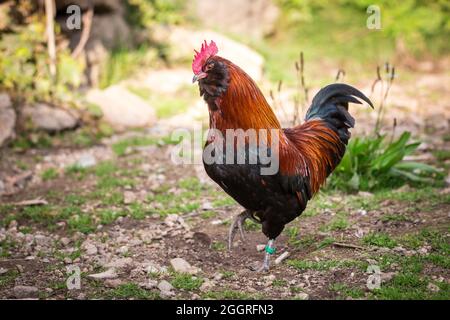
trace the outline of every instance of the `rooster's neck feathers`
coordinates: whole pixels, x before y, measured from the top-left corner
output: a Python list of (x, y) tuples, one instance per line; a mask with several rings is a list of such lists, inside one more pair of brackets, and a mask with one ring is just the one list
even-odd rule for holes
[(200, 90), (209, 106), (210, 118), (210, 123), (211, 127), (219, 130), (234, 129), (281, 129), (280, 124), (264, 96), (253, 80), (242, 69), (225, 59), (217, 56), (212, 58), (224, 68), (222, 77), (215, 77), (220, 80), (227, 80), (226, 84), (221, 81), (217, 81), (213, 83), (201, 83)]

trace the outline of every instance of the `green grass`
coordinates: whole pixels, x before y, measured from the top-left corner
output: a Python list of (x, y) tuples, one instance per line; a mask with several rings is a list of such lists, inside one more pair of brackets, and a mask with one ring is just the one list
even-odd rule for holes
[(215, 218), (217, 215), (217, 213), (213, 211), (208, 210), (203, 212), (202, 212), (200, 216), (203, 219), (208, 219)]
[(409, 221), (409, 220), (405, 215), (401, 214), (385, 214), (381, 217), (381, 221), (386, 222), (402, 222)]
[(215, 250), (216, 251), (225, 251), (227, 247), (227, 246), (224, 242), (220, 241), (213, 241), (211, 245), (211, 249)]
[(347, 218), (342, 216), (338, 216), (334, 218), (327, 224), (321, 228), (325, 231), (333, 231), (344, 230), (348, 228), (349, 224), (349, 222)]
[(219, 291), (211, 291), (204, 293), (201, 295), (202, 299), (228, 300), (251, 300), (262, 299), (261, 295), (257, 295), (240, 291), (225, 289), (227, 290)]
[(152, 137), (145, 137), (137, 136), (135, 137), (127, 138), (113, 144), (112, 148), (116, 155), (121, 156), (125, 155), (126, 152), (128, 148), (133, 147), (140, 147), (153, 145), (157, 145), (158, 141), (158, 140)]
[(450, 284), (443, 282), (431, 282), (438, 286), (439, 290), (438, 292), (433, 292), (429, 290), (427, 286), (431, 281), (426, 277), (422, 277), (413, 273), (402, 273), (397, 275), (387, 284), (381, 285), (380, 289), (376, 289), (371, 293), (371, 297), (375, 299), (398, 300), (423, 300), (427, 299), (436, 300), (450, 300)]
[(335, 283), (330, 285), (330, 290), (337, 293), (340, 297), (345, 299), (346, 297), (350, 297), (356, 299), (363, 298), (365, 294), (363, 289), (354, 287), (351, 287), (346, 284), (342, 283)]
[(388, 235), (384, 233), (371, 233), (363, 237), (362, 242), (367, 245), (371, 245), (381, 247), (393, 248), (397, 246), (397, 242)]
[(224, 270), (226, 271), (221, 271), (221, 273), (223, 277), (223, 279), (227, 279), (233, 277), (235, 274), (236, 273), (232, 271), (228, 271)]
[(0, 256), (1, 258), (5, 258), (10, 257), (11, 253), (10, 252), (12, 249), (16, 247), (17, 243), (7, 238), (7, 239), (0, 241)]
[(1, 275), (0, 276), (0, 289), (2, 289), (8, 286), (13, 284), (15, 280), (19, 275), (19, 272), (16, 270), (8, 270), (7, 272)]
[(288, 282), (286, 280), (282, 279), (275, 279), (272, 284), (273, 287), (277, 287), (286, 288), (288, 286)]
[(190, 106), (194, 104), (198, 98), (198, 89), (194, 86), (187, 87), (183, 87), (174, 94), (173, 93), (167, 94), (153, 92), (147, 88), (135, 87), (128, 87), (129, 91), (139, 96), (143, 99), (149, 102), (149, 104), (155, 108), (158, 118), (166, 118), (182, 113), (186, 112)]
[(151, 300), (160, 299), (159, 293), (151, 291), (148, 291), (139, 287), (136, 283), (125, 283), (114, 289), (106, 292), (106, 297), (110, 299), (132, 299), (147, 300)]
[(155, 193), (147, 197), (148, 201), (154, 204), (158, 204), (158, 208), (155, 209), (156, 213), (163, 217), (169, 214), (178, 214), (189, 213), (200, 208), (199, 198), (210, 196), (211, 190), (201, 183), (197, 178), (190, 177), (181, 180), (178, 182), (179, 192), (174, 193), (168, 191), (171, 187), (167, 185), (160, 186), (158, 190), (154, 190)]
[(350, 260), (331, 260), (315, 261), (307, 260), (291, 259), (286, 262), (290, 266), (301, 271), (308, 270), (324, 271), (329, 270), (333, 268), (342, 268), (357, 267), (363, 269), (368, 264), (362, 261)]
[(41, 176), (43, 180), (43, 181), (47, 181), (55, 179), (59, 176), (58, 171), (54, 168), (49, 168), (44, 171)]
[(100, 217), (100, 223), (104, 225), (110, 224), (114, 222), (118, 217), (123, 216), (126, 214), (122, 211), (120, 211), (109, 209), (103, 209), (105, 210), (101, 210), (98, 214)]
[(189, 291), (198, 290), (202, 284), (203, 283), (203, 279), (187, 274), (177, 273), (171, 281), (171, 283), (175, 288), (184, 290)]

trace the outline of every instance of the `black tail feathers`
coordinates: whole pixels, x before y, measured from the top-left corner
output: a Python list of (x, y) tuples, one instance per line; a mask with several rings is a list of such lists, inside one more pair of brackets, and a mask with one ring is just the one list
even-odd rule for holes
[(355, 98), (358, 98), (364, 101), (374, 108), (372, 102), (361, 92), (355, 88), (346, 84), (336, 83), (327, 86), (321, 89), (315, 96), (309, 109), (306, 114), (305, 119), (307, 121), (315, 118), (319, 118), (326, 122), (339, 136), (343, 143), (347, 144), (350, 137), (350, 132), (347, 130), (354, 127), (355, 121), (348, 111), (348, 103), (354, 103), (361, 104), (361, 101)]

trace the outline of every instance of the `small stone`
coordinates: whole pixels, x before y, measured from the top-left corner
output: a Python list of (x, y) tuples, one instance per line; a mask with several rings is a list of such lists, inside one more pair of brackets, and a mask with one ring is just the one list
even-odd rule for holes
[(118, 276), (114, 268), (111, 268), (104, 272), (98, 273), (89, 275), (87, 276), (93, 279), (114, 279), (118, 277)]
[(107, 267), (105, 268), (111, 268), (122, 269), (132, 265), (133, 261), (134, 260), (130, 257), (125, 257), (127, 258), (120, 258), (112, 261), (103, 266)]
[(65, 237), (64, 237), (60, 239), (61, 244), (65, 246), (68, 246), (66, 245), (70, 244), (71, 240), (69, 238)]
[(116, 288), (123, 284), (123, 281), (119, 279), (107, 279), (104, 283), (105, 286), (109, 288)]
[(137, 197), (135, 193), (131, 191), (125, 191), (123, 195), (124, 197), (124, 204), (130, 204), (136, 201), (137, 199)]
[(164, 280), (162, 280), (157, 286), (160, 291), (164, 294), (166, 295), (170, 295), (174, 293), (172, 293), (173, 287), (168, 281)]
[(94, 244), (88, 242), (84, 242), (82, 246), (85, 250), (87, 255), (96, 255), (98, 253), (98, 249), (97, 248)]
[(383, 283), (388, 282), (393, 279), (393, 277), (398, 273), (396, 272), (386, 272), (381, 274), (381, 280)]
[(72, 259), (68, 258), (70, 257), (65, 257), (67, 258), (64, 258), (64, 263), (67, 264), (71, 264), (72, 263)]
[(77, 300), (85, 300), (86, 298), (86, 294), (85, 293), (81, 293), (77, 296)]
[(206, 279), (202, 284), (200, 287), (200, 291), (205, 292), (209, 291), (215, 286), (215, 282), (210, 280)]
[(117, 252), (121, 254), (125, 254), (128, 253), (129, 249), (129, 247), (127, 246), (120, 246), (122, 247), (118, 248)]
[(367, 210), (361, 209), (360, 208), (357, 212), (357, 214), (364, 216), (367, 215)]
[(280, 255), (280, 256), (275, 259), (275, 264), (278, 265), (282, 263), (285, 259), (289, 257), (289, 252), (285, 251), (285, 252)]
[(430, 282), (427, 286), (427, 289), (430, 291), (435, 293), (440, 291), (440, 288), (436, 285), (435, 284)]
[(263, 279), (264, 283), (262, 284), (266, 287), (267, 287), (271, 286), (275, 279), (276, 279), (275, 275), (267, 275), (269, 276), (264, 276)]
[(218, 281), (222, 280), (224, 275), (221, 273), (215, 273), (213, 277), (214, 280)]
[(22, 265), (18, 264), (19, 265), (16, 265), (17, 270), (21, 273), (25, 272), (24, 271), (24, 267)]
[(214, 208), (211, 202), (205, 202), (204, 204), (203, 202), (202, 209), (203, 210), (210, 210), (214, 209)]
[(14, 296), (19, 299), (30, 298), (36, 298), (38, 294), (38, 288), (37, 288), (33, 286), (15, 286), (13, 289)]
[(256, 250), (259, 252), (261, 252), (265, 250), (266, 245), (264, 244), (259, 244), (256, 246)]
[(171, 265), (175, 272), (193, 274), (197, 274), (199, 271), (199, 269), (195, 267), (193, 267), (185, 260), (181, 258), (175, 258), (171, 260), (170, 261)]
[(2, 268), (0, 268), (0, 275), (4, 274), (8, 272), (8, 269)]
[(158, 282), (155, 280), (150, 279), (146, 282), (143, 282), (139, 284), (140, 287), (145, 289), (150, 290), (156, 288), (158, 286)]
[(297, 298), (301, 300), (307, 300), (309, 299), (309, 295), (307, 293), (301, 292), (303, 293), (298, 293), (300, 294), (296, 295), (296, 299)]

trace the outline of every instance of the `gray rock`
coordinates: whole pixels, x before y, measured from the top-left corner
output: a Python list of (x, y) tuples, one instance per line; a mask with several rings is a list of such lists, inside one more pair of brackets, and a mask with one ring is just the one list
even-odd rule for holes
[(158, 286), (157, 286), (160, 291), (165, 295), (171, 295), (173, 294), (172, 291), (174, 289), (172, 285), (167, 281), (165, 280), (163, 280), (159, 282)]
[(309, 295), (307, 293), (301, 292), (303, 293), (300, 293), (297, 295), (296, 296), (297, 299), (303, 300), (307, 300), (309, 299)]
[(84, 242), (82, 246), (86, 252), (87, 255), (96, 255), (98, 253), (98, 249), (97, 248), (94, 244), (88, 242)]
[(19, 299), (30, 298), (36, 298), (38, 295), (38, 288), (33, 286), (15, 286), (13, 289), (14, 298), (15, 297)]
[(140, 283), (139, 286), (142, 288), (149, 290), (156, 288), (158, 286), (158, 282), (155, 280), (153, 280), (149, 279), (148, 281)]
[(48, 131), (50, 132), (61, 131), (75, 128), (79, 122), (79, 118), (74, 111), (70, 111), (57, 108), (44, 103), (39, 103), (29, 106), (25, 106), (23, 110), (23, 114), (25, 117), (30, 119), (34, 127), (38, 129)]
[(132, 258), (128, 257), (124, 258), (121, 258), (113, 260), (113, 261), (106, 264), (105, 267), (109, 268), (113, 268), (122, 269), (132, 265), (133, 263), (133, 262)]
[(93, 279), (100, 279), (98, 280), (107, 279), (114, 279), (118, 277), (118, 276), (114, 268), (112, 268), (100, 273), (94, 274), (89, 275), (87, 276)]
[(197, 274), (199, 271), (199, 269), (190, 265), (187, 261), (181, 258), (175, 258), (170, 260), (171, 265), (174, 270), (175, 271), (181, 273), (193, 274)]
[[(12, 103), (9, 96), (4, 93), (0, 93), (0, 148), (7, 140), (14, 138), (15, 134), (14, 130), (16, 121), (16, 113), (12, 107)], [(1, 194), (1, 189), (0, 192)]]
[(146, 101), (130, 92), (125, 88), (119, 85), (115, 85), (103, 90), (91, 90), (88, 92), (86, 97), (89, 102), (99, 106), (103, 113), (103, 119), (106, 121), (117, 130), (124, 130), (130, 128), (148, 127), (153, 125), (156, 121), (156, 112)]

